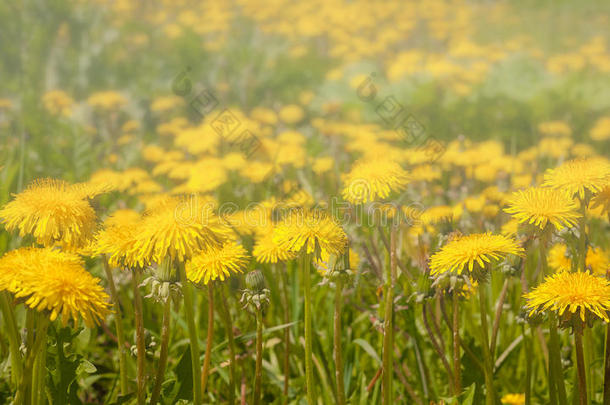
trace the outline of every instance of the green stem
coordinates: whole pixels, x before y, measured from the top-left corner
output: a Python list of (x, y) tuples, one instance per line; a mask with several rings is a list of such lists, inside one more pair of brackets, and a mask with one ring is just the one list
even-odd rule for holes
[(458, 396), (461, 391), (461, 361), (460, 346), (459, 323), (459, 297), (458, 293), (454, 289), (452, 296), (453, 311), (452, 316), (453, 317), (452, 322), (453, 363), (455, 384), (454, 382), (455, 390), (455, 394)]
[(605, 350), (604, 371), (604, 382), (603, 403), (606, 404), (610, 404), (610, 323), (606, 328)]
[(526, 373), (524, 394), (525, 396), (525, 405), (531, 405), (531, 392), (532, 370), (532, 363), (531, 359), (533, 358), (532, 345), (532, 339), (527, 336), (526, 332), (525, 327), (522, 327), (522, 333), (523, 337), (526, 356)]
[(582, 326), (575, 328), (574, 335), (575, 347), (576, 351), (577, 363), (578, 379), (579, 405), (587, 405), (587, 391), (586, 374), (584, 358), (583, 352), (582, 331)]
[(491, 357), (488, 334), (487, 310), (486, 285), (482, 283), (479, 287), (479, 301), (480, 307), (481, 329), (484, 363), (483, 361), (486, 389), (486, 405), (495, 405), (496, 398), (493, 377), (493, 361)]
[(185, 315), (187, 322), (190, 344), (192, 366), (193, 382), (193, 405), (202, 405), (201, 373), (199, 365), (200, 353), (199, 348), (199, 344), (195, 322), (193, 298), (191, 287), (186, 277), (185, 269), (183, 265), (179, 265), (179, 272), (184, 300)]
[[(290, 328), (287, 326), (284, 330), (284, 343), (285, 347), (284, 354), (284, 384), (283, 388), (284, 404), (287, 404), (288, 400), (288, 396), (290, 375)], [(283, 290), (284, 320), (284, 324), (289, 325), (291, 318), (291, 314), (289, 310), (290, 306), (288, 275), (284, 265), (280, 271), (281, 275)]]
[(155, 379), (155, 385), (152, 392), (150, 404), (152, 405), (156, 405), (159, 400), (162, 384), (164, 380), (164, 376), (167, 363), (168, 352), (168, 348), (170, 332), (171, 304), (171, 298), (168, 297), (164, 305), (163, 320), (162, 322), (161, 339), (160, 355)]
[(263, 337), (263, 331), (262, 310), (257, 308), (256, 315), (256, 352), (255, 375), (255, 379), (253, 399), (253, 404), (258, 405), (260, 402), (261, 390), (262, 368)]
[[(45, 316), (41, 316), (35, 339), (32, 345), (28, 347), (28, 352), (26, 358), (22, 376), (20, 381), (18, 390), (15, 397), (15, 404), (18, 405), (26, 404), (30, 401), (27, 400), (28, 389), (31, 388), (33, 373), (33, 369), (35, 361), (43, 347), (46, 347), (47, 329), (49, 325), (49, 319)], [(27, 311), (35, 311), (31, 309)]]
[(11, 372), (13, 383), (17, 386), (21, 380), (22, 372), (23, 371), (22, 358), (20, 352), (21, 339), (19, 335), (17, 324), (13, 310), (13, 309), (9, 301), (9, 294), (3, 291), (4, 292), (0, 292), (0, 307), (2, 311), (4, 329), (7, 334), (9, 340), (9, 344), (11, 367)]
[(228, 338), (228, 344), (230, 361), (229, 366), (230, 370), (229, 389), (229, 404), (234, 405), (235, 401), (235, 390), (237, 378), (236, 373), (236, 354), (232, 320), (225, 297), (223, 287), (219, 288), (220, 298), (221, 317), (225, 324), (226, 333)]
[(341, 340), (341, 333), (342, 329), (341, 326), (342, 296), (344, 280), (339, 276), (335, 282), (336, 289), (335, 294), (334, 321), (334, 344), (335, 364), (335, 368), (337, 396), (337, 405), (346, 405), (346, 396), (345, 394), (342, 351)]
[(136, 332), (137, 364), (137, 401), (138, 405), (144, 405), (146, 397), (145, 374), (145, 360), (146, 354), (144, 329), (143, 320), (143, 309), (142, 298), (139, 289), (139, 270), (133, 270), (132, 274), (133, 276), (134, 308), (134, 312)]
[(127, 349), (125, 345), (124, 331), (122, 321), (120, 303), (113, 277), (111, 269), (105, 256), (103, 259), (103, 264), (107, 279), (114, 310), (115, 324), (118, 346), (119, 356), (120, 391), (122, 396), (128, 394), (128, 379), (126, 367), (127, 357)]
[(384, 316), (383, 355), (382, 362), (383, 362), (382, 401), (384, 405), (392, 405), (392, 387), (393, 365), (393, 316), (394, 284), (396, 261), (396, 228), (392, 226), (390, 234), (390, 265), (386, 267), (385, 293)]
[(214, 286), (213, 282), (209, 282), (208, 286), (208, 321), (205, 354), (201, 377), (201, 384), (202, 396), (204, 396), (207, 385), (211, 360), (211, 355), (213, 338), (214, 324)]
[(304, 254), (302, 258), (303, 279), (304, 289), (304, 323), (305, 345), (305, 357), (306, 379), (306, 386), (307, 398), (309, 405), (315, 405), (315, 389), (313, 375), (312, 333), (311, 305), (311, 276), (310, 272), (311, 256), (308, 254)]
[(581, 199), (581, 217), (579, 223), (579, 259), (579, 271), (586, 271), (586, 257), (587, 251), (586, 228), (586, 203), (585, 199)]
[[(553, 371), (548, 378), (554, 380), (555, 390), (557, 394), (558, 401), (560, 405), (567, 405), (567, 397), (561, 361), (560, 347), (557, 329), (557, 320), (554, 315), (550, 315), (549, 336), (549, 369)], [(551, 384), (549, 384), (549, 388), (551, 388)]]

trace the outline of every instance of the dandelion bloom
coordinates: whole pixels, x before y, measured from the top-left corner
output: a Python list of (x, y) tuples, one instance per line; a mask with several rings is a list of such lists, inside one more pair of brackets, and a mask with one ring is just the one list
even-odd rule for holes
[(206, 285), (211, 281), (218, 279), (222, 281), (233, 273), (242, 273), (248, 262), (248, 258), (246, 250), (239, 244), (232, 241), (226, 243), (219, 247), (209, 247), (196, 254), (191, 260), (187, 262), (185, 267), (187, 278), (194, 283)]
[(575, 226), (580, 215), (577, 211), (578, 206), (571, 195), (563, 191), (550, 188), (538, 187), (532, 187), (525, 190), (520, 190), (514, 193), (508, 201), (508, 207), (505, 211), (511, 214), (521, 223), (526, 223), (531, 224), (543, 230), (550, 223), (558, 230), (568, 227)]
[(467, 267), (469, 272), (473, 272), (475, 263), (476, 263), (482, 268), (493, 260), (498, 260), (505, 257), (510, 254), (518, 255), (522, 254), (523, 250), (516, 241), (503, 235), (496, 235), (489, 233), (484, 233), (458, 237), (450, 241), (442, 247), (440, 251), (434, 254), (430, 259), (429, 264), (432, 275), (448, 272), (455, 272), (460, 275)]
[(359, 161), (353, 166), (350, 172), (345, 175), (343, 179), (345, 185), (342, 192), (343, 198), (353, 204), (359, 204), (374, 201), (388, 197), (390, 193), (403, 190), (408, 182), (408, 176), (406, 171), (395, 161), (385, 159), (375, 158)]
[(108, 263), (114, 267), (136, 267), (136, 263), (137, 251), (134, 249), (138, 232), (140, 216), (137, 212), (130, 210), (119, 210), (104, 221), (104, 229), (99, 232), (96, 236), (96, 240), (93, 248), (93, 252), (100, 255), (103, 254), (108, 257)]
[(318, 210), (300, 209), (295, 209), (282, 220), (276, 228), (273, 236), (274, 240), (281, 248), (296, 252), (300, 252), (304, 249), (307, 254), (315, 253), (319, 256), (320, 250), (325, 250), (329, 253), (342, 254), (346, 247), (348, 242), (347, 236), (343, 230), (327, 213)]
[(501, 402), (502, 404), (511, 405), (524, 405), (525, 403), (525, 394), (519, 393), (510, 393), (503, 396), (502, 395)]
[(274, 232), (271, 230), (257, 239), (253, 249), (253, 255), (259, 263), (276, 263), (291, 260), (297, 257), (296, 253), (283, 246), (279, 245), (274, 239)]
[(604, 212), (610, 215), (610, 182), (592, 199), (591, 204), (591, 208), (600, 208)]
[(544, 176), (544, 181), (543, 186), (548, 186), (553, 188), (562, 189), (572, 195), (578, 195), (580, 199), (584, 199), (586, 190), (594, 194), (599, 192), (607, 185), (610, 180), (610, 161), (600, 158), (591, 158), (589, 159), (577, 159), (566, 162), (557, 168), (547, 170)]
[(82, 260), (78, 256), (49, 248), (22, 248), (10, 252), (0, 259), (0, 291), (5, 290), (14, 294), (16, 298), (23, 298), (27, 306), (38, 311), (50, 311), (49, 316), (52, 322), (61, 315), (62, 323), (65, 327), (70, 318), (77, 322), (81, 317), (87, 326), (92, 327), (99, 323), (109, 312), (108, 296), (100, 284), (100, 280), (94, 277), (84, 269)]
[(202, 198), (196, 196), (189, 199), (175, 197), (166, 197), (159, 201), (145, 213), (140, 224), (134, 248), (137, 252), (135, 262), (142, 267), (153, 262), (160, 263), (167, 258), (183, 262), (188, 260), (201, 250), (221, 246), (231, 233), (230, 229), (216, 216)]
[(38, 243), (47, 246), (52, 246), (57, 243), (66, 249), (77, 249), (85, 246), (92, 238), (96, 225), (96, 215), (88, 199), (104, 191), (102, 186), (87, 184), (70, 185), (62, 180), (43, 179), (34, 182), (19, 194), (0, 211), (0, 216), (8, 231), (19, 229), (20, 236), (33, 235)]
[(607, 313), (610, 308), (610, 284), (606, 279), (583, 272), (560, 272), (547, 277), (545, 281), (524, 296), (527, 300), (526, 306), (536, 313), (548, 310), (555, 311), (561, 318), (568, 309), (568, 315), (573, 315), (578, 312), (580, 319), (584, 322), (586, 318), (593, 315), (607, 322), (609, 321)]

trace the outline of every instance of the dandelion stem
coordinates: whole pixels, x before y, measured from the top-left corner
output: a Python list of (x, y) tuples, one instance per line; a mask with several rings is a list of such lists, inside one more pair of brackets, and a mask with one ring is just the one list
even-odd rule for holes
[(459, 323), (459, 297), (457, 291), (453, 291), (452, 298), (453, 309), (452, 318), (453, 356), (454, 379), (455, 381), (454, 386), (456, 395), (461, 392), (461, 361), (460, 346)]
[(345, 281), (339, 276), (335, 282), (336, 289), (335, 292), (334, 321), (334, 343), (335, 365), (336, 386), (337, 392), (337, 405), (346, 405), (346, 400), (344, 384), (343, 364), (341, 342), (341, 318), (343, 285)]
[(522, 328), (522, 332), (524, 339), (524, 343), (526, 355), (526, 373), (524, 394), (525, 398), (525, 405), (531, 405), (531, 392), (532, 370), (532, 363), (531, 359), (533, 359), (532, 347), (533, 333), (530, 338), (526, 335), (526, 331), (524, 325)]
[(484, 363), (483, 361), (486, 389), (486, 405), (495, 405), (496, 398), (493, 377), (493, 363), (490, 350), (488, 332), (487, 309), (486, 285), (483, 284), (479, 286), (479, 299), (481, 323), (481, 331), (483, 351)]
[(213, 282), (208, 282), (208, 321), (206, 343), (206, 347), (204, 361), (202, 369), (201, 379), (201, 383), (202, 397), (205, 393), (208, 379), (211, 360), (212, 343), (213, 339), (214, 323), (214, 286)]
[(3, 321), (3, 327), (7, 333), (9, 341), (9, 345), (11, 366), (11, 372), (13, 381), (16, 387), (18, 385), (21, 379), (23, 367), (19, 348), (21, 344), (14, 313), (9, 301), (9, 297), (6, 292), (0, 292), (0, 306), (2, 311)]
[(229, 367), (230, 371), (229, 380), (229, 404), (234, 405), (235, 401), (235, 391), (237, 378), (236, 373), (236, 367), (235, 360), (236, 362), (235, 345), (233, 327), (230, 311), (229, 311), (224, 293), (223, 288), (219, 288), (220, 300), (221, 305), (217, 308), (221, 309), (221, 317), (225, 323), (225, 327), (228, 340), (229, 356)]
[[(557, 329), (557, 320), (555, 316), (551, 314), (550, 316), (549, 335), (549, 381), (553, 380), (555, 385), (555, 390), (557, 394), (558, 402), (561, 405), (567, 405), (567, 398), (561, 361), (559, 339)], [(552, 386), (549, 382), (549, 390)]]
[(31, 401), (26, 399), (28, 390), (32, 384), (33, 370), (35, 361), (40, 351), (46, 347), (47, 329), (49, 325), (49, 319), (45, 316), (40, 316), (36, 336), (32, 345), (28, 346), (28, 351), (26, 357), (25, 364), (19, 385), (19, 387), (15, 397), (15, 404), (20, 405), (29, 403)]
[[(284, 343), (285, 347), (284, 354), (284, 384), (283, 388), (284, 402), (286, 405), (288, 401), (288, 397), (290, 374), (290, 328), (286, 327), (284, 330)], [(284, 311), (284, 324), (289, 324), (291, 315), (289, 309), (290, 305), (289, 292), (289, 285), (287, 272), (285, 266), (281, 270), (281, 276), (283, 289)]]
[(185, 315), (187, 322), (190, 344), (193, 380), (193, 405), (202, 405), (202, 397), (201, 380), (199, 362), (200, 357), (199, 344), (195, 322), (194, 313), (194, 307), (191, 287), (186, 277), (184, 265), (180, 264), (179, 269), (180, 281), (182, 285), (182, 290), (184, 298)]
[(150, 404), (152, 405), (156, 405), (159, 400), (162, 384), (163, 384), (168, 355), (168, 348), (170, 332), (171, 304), (171, 298), (168, 297), (164, 305), (163, 319), (161, 333), (161, 342), (160, 353), (155, 380), (155, 385), (152, 392)]
[(383, 349), (383, 362), (382, 397), (384, 405), (388, 405), (392, 404), (392, 387), (393, 365), (393, 318), (394, 314), (393, 307), (393, 298), (394, 282), (397, 262), (396, 257), (396, 227), (392, 225), (390, 233), (390, 265), (387, 269), (385, 284), (385, 303)]
[(137, 401), (138, 405), (143, 405), (145, 402), (146, 393), (145, 378), (145, 341), (143, 321), (143, 317), (142, 298), (139, 289), (139, 271), (134, 269), (133, 274), (134, 308), (134, 312), (136, 332), (137, 364)]
[(262, 367), (263, 338), (263, 330), (262, 311), (261, 307), (256, 310), (256, 352), (255, 375), (255, 379), (253, 399), (253, 405), (259, 405), (260, 401), (261, 391)]
[(604, 372), (604, 383), (603, 404), (610, 404), (610, 324), (608, 324), (606, 331), (605, 349)]
[(115, 314), (115, 324), (119, 354), (119, 367), (120, 389), (121, 395), (126, 395), (128, 390), (128, 378), (126, 368), (127, 354), (124, 342), (125, 342), (119, 297), (118, 296), (111, 269), (105, 256), (102, 260), (107, 279)]
[(574, 339), (576, 352), (577, 362), (578, 377), (579, 387), (579, 405), (587, 405), (587, 391), (586, 374), (584, 358), (583, 350), (582, 333), (582, 325), (574, 329)]
[(313, 366), (312, 343), (312, 330), (311, 307), (311, 277), (310, 273), (311, 255), (305, 253), (302, 257), (303, 280), (304, 288), (304, 323), (305, 345), (305, 357), (306, 379), (306, 386), (307, 398), (309, 405), (315, 405), (315, 388), (313, 378)]

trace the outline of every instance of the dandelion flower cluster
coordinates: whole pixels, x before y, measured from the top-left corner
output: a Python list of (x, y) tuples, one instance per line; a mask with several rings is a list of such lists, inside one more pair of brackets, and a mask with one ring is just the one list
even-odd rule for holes
[(469, 272), (474, 272), (475, 262), (482, 268), (493, 260), (498, 260), (503, 258), (510, 254), (517, 255), (522, 254), (523, 250), (516, 241), (503, 235), (496, 235), (489, 233), (485, 233), (458, 237), (444, 245), (439, 252), (435, 253), (430, 259), (429, 263), (432, 275), (435, 275), (446, 272), (453, 272), (460, 274), (467, 268)]
[(65, 327), (70, 318), (77, 322), (81, 317), (87, 326), (92, 327), (97, 324), (109, 313), (108, 297), (100, 284), (100, 280), (94, 277), (84, 269), (82, 260), (75, 255), (48, 248), (21, 248), (10, 252), (0, 259), (0, 290), (7, 291), (24, 300), (27, 306), (38, 311), (51, 311), (49, 316), (52, 322), (60, 316)]
[(604, 279), (585, 272), (560, 272), (547, 277), (544, 282), (525, 295), (527, 301), (526, 306), (535, 313), (551, 310), (557, 313), (561, 318), (566, 313), (573, 315), (578, 313), (580, 320), (584, 322), (591, 315), (609, 322), (607, 311), (610, 310), (610, 283)]
[(610, 162), (602, 158), (591, 158), (589, 159), (577, 159), (569, 161), (554, 169), (548, 169), (544, 176), (544, 181), (543, 186), (548, 186), (553, 188), (565, 190), (571, 195), (577, 195), (581, 199), (585, 199), (585, 192), (589, 191), (594, 194), (599, 192), (607, 185), (610, 180)]
[(343, 230), (329, 215), (322, 211), (306, 209), (295, 209), (279, 223), (274, 233), (273, 240), (280, 248), (289, 250), (295, 252), (301, 252), (303, 249), (308, 254), (314, 253), (319, 256), (320, 250), (324, 250), (329, 253), (340, 254), (345, 250), (348, 242), (347, 236)]
[(408, 182), (408, 177), (407, 172), (396, 162), (391, 160), (375, 158), (377, 159), (364, 160), (357, 162), (353, 167), (350, 172), (345, 175), (343, 180), (344, 186), (342, 193), (343, 198), (353, 204), (359, 204), (374, 201), (388, 197), (390, 193), (403, 190)]
[(286, 247), (286, 245), (282, 246), (275, 241), (273, 236), (275, 232), (271, 231), (256, 239), (256, 242), (253, 249), (253, 255), (259, 263), (275, 263), (292, 260), (292, 259), (296, 258), (297, 254)]
[(218, 279), (222, 281), (233, 273), (242, 273), (248, 262), (248, 258), (246, 250), (241, 245), (232, 241), (226, 243), (219, 247), (211, 246), (196, 254), (191, 260), (187, 262), (185, 267), (187, 278), (195, 284), (207, 285), (211, 281)]
[(550, 223), (558, 230), (568, 227), (575, 226), (580, 215), (577, 211), (578, 207), (572, 196), (562, 191), (549, 188), (539, 187), (533, 187), (528, 189), (515, 192), (509, 200), (508, 205), (505, 211), (511, 214), (521, 223), (526, 223), (531, 224), (543, 230)]
[(43, 179), (34, 182), (19, 194), (0, 211), (0, 216), (9, 232), (18, 229), (21, 237), (31, 233), (39, 244), (46, 246), (60, 245), (64, 248), (74, 250), (85, 246), (93, 236), (96, 225), (96, 214), (88, 200), (100, 192), (100, 188), (83, 185), (70, 185), (62, 180)]

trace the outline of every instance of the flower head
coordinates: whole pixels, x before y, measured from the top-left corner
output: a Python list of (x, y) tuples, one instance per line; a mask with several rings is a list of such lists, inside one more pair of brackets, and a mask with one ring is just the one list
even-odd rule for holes
[(145, 213), (140, 224), (134, 248), (137, 252), (135, 260), (141, 267), (153, 262), (160, 263), (167, 258), (183, 262), (188, 260), (201, 250), (218, 247), (232, 234), (230, 228), (223, 223), (202, 200), (195, 197), (189, 199), (168, 197), (158, 202)]
[(359, 204), (386, 198), (393, 192), (402, 190), (408, 182), (408, 177), (407, 173), (397, 162), (386, 159), (377, 158), (359, 161), (352, 167), (351, 171), (343, 177), (344, 187), (342, 193), (343, 198), (353, 204)]
[(532, 187), (525, 190), (521, 190), (514, 193), (508, 202), (508, 207), (505, 211), (511, 214), (521, 223), (526, 223), (531, 224), (543, 230), (550, 222), (558, 231), (566, 227), (575, 226), (580, 215), (577, 211), (578, 206), (571, 195), (563, 191), (549, 188), (539, 187)]
[(558, 189), (564, 190), (573, 196), (577, 194), (580, 199), (584, 199), (587, 190), (594, 194), (600, 192), (604, 186), (606, 186), (610, 180), (610, 163), (606, 159), (598, 158), (591, 158), (587, 159), (577, 159), (566, 162), (557, 168), (547, 170), (544, 176), (544, 181), (543, 186), (547, 186)]
[(501, 398), (501, 402), (502, 404), (511, 405), (524, 405), (525, 403), (525, 394), (509, 393), (510, 394), (506, 394)]
[(600, 207), (602, 211), (610, 215), (610, 182), (592, 199), (591, 204), (591, 208), (595, 208)]
[(525, 295), (527, 301), (526, 306), (536, 313), (550, 310), (556, 312), (564, 321), (569, 319), (578, 312), (580, 320), (584, 322), (587, 317), (600, 318), (607, 322), (609, 321), (607, 312), (610, 308), (610, 283), (604, 279), (585, 272), (560, 272), (547, 277), (544, 282)]
[(278, 225), (275, 230), (273, 238), (274, 242), (282, 248), (295, 252), (300, 252), (304, 250), (309, 254), (314, 253), (319, 256), (321, 250), (325, 250), (329, 253), (340, 254), (345, 250), (348, 242), (347, 236), (343, 230), (329, 215), (322, 211), (306, 209), (294, 209)]
[(103, 254), (108, 257), (108, 263), (114, 267), (126, 267), (131, 268), (136, 267), (137, 250), (135, 249), (135, 245), (139, 226), (140, 216), (137, 212), (130, 210), (118, 210), (104, 221), (104, 229), (96, 234), (96, 240), (93, 249), (94, 253), (99, 255)]
[(100, 187), (83, 184), (71, 185), (61, 180), (43, 179), (31, 184), (0, 210), (0, 216), (8, 231), (19, 229), (20, 236), (33, 235), (38, 243), (48, 247), (58, 244), (67, 249), (74, 250), (85, 246), (93, 235), (96, 225), (96, 215), (88, 200), (90, 198), (103, 191)]
[(92, 327), (102, 319), (110, 312), (107, 295), (97, 279), (84, 269), (82, 261), (78, 256), (49, 248), (22, 248), (10, 252), (0, 259), (0, 290), (4, 290), (14, 294), (16, 298), (24, 298), (26, 306), (39, 311), (50, 311), (49, 315), (52, 322), (61, 315), (64, 327), (70, 318), (76, 322), (81, 317), (87, 326)]
[(297, 257), (297, 254), (286, 247), (286, 245), (282, 246), (277, 243), (274, 239), (274, 232), (272, 228), (271, 231), (264, 234), (257, 238), (253, 250), (253, 255), (259, 263), (276, 263), (291, 260)]
[(240, 245), (232, 241), (226, 243), (219, 247), (209, 247), (196, 254), (191, 260), (186, 263), (186, 274), (188, 279), (197, 284), (207, 285), (209, 281), (213, 281), (219, 278), (222, 281), (233, 273), (242, 273), (248, 262), (248, 258), (246, 250)]
[(429, 264), (432, 276), (438, 274), (445, 272), (455, 272), (460, 274), (467, 268), (469, 272), (474, 272), (475, 263), (483, 268), (493, 260), (498, 260), (510, 254), (519, 255), (524, 251), (516, 241), (503, 235), (494, 235), (490, 233), (484, 233), (458, 237), (450, 241), (442, 247), (440, 251), (434, 254), (430, 259)]

